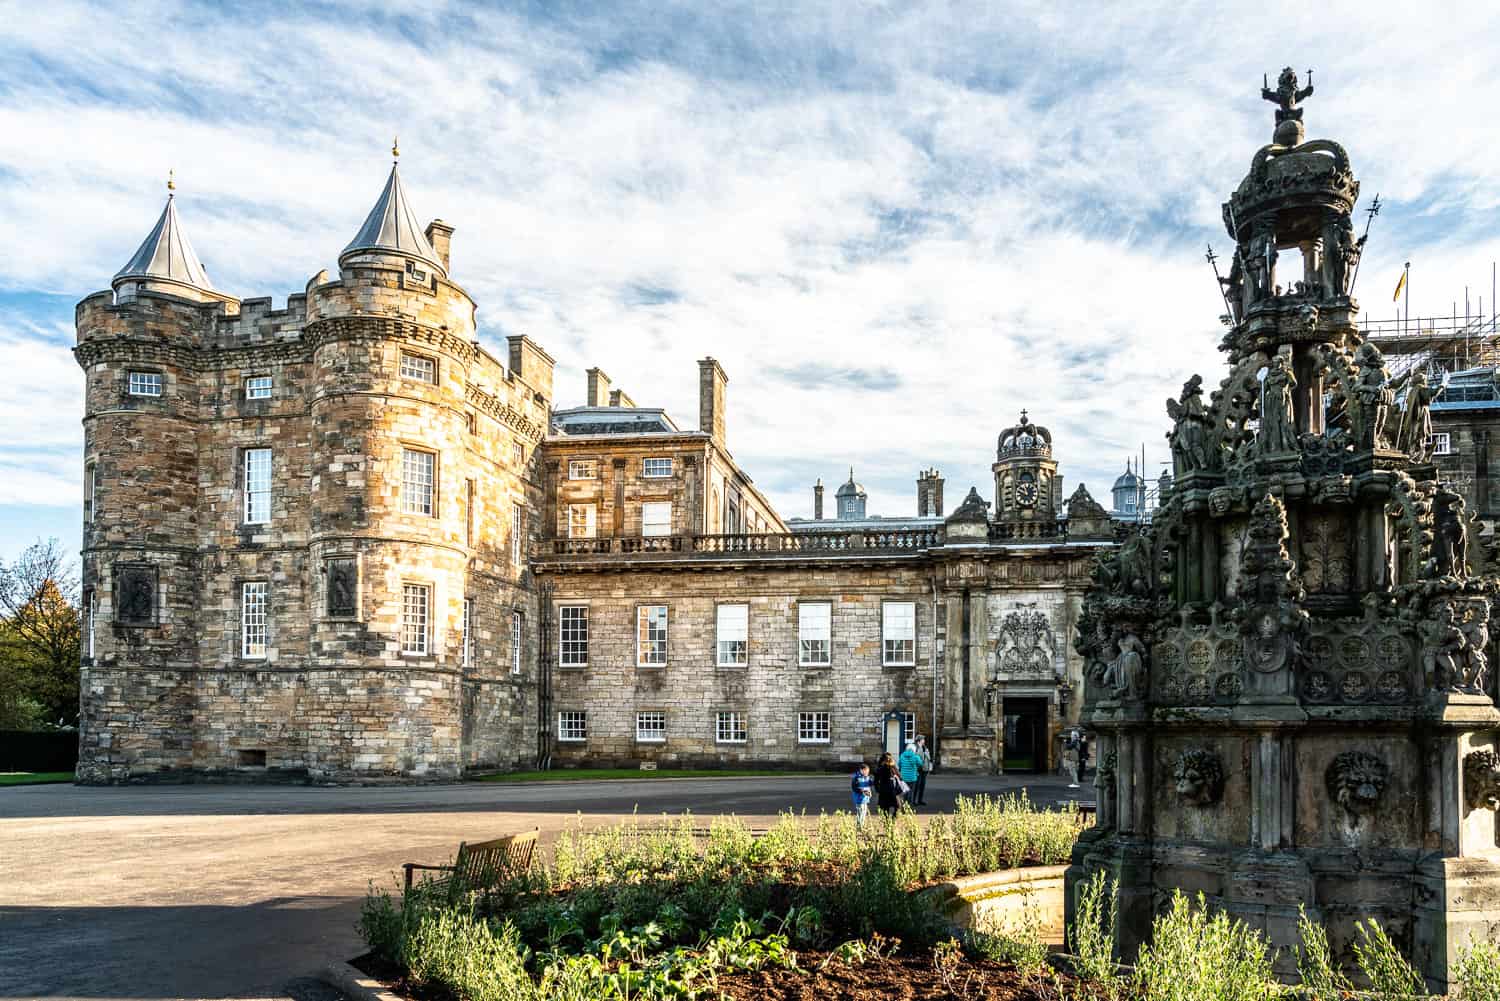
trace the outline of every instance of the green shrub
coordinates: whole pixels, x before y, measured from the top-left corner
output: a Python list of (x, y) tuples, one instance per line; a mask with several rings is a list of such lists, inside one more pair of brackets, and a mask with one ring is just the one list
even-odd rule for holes
[(1076, 971), (1082, 979), (1103, 985), (1113, 993), (1118, 980), (1117, 967), (1114, 957), (1114, 941), (1117, 930), (1117, 881), (1106, 879), (1105, 871), (1099, 870), (1079, 887), (1074, 926), (1070, 929), (1071, 947), (1074, 954)]
[(1345, 991), (1352, 990), (1352, 983), (1334, 966), (1325, 930), (1322, 925), (1312, 922), (1304, 907), (1299, 906), (1299, 944), (1296, 948), (1297, 967), (1302, 986), (1307, 993), (1310, 1001), (1337, 1001)]
[(1407, 961), (1385, 932), (1372, 917), (1354, 924), (1358, 937), (1353, 946), (1357, 964), (1370, 983), (1373, 995), (1383, 1001), (1426, 995), (1425, 983), (1422, 977)]
[(981, 921), (971, 932), (969, 939), (969, 950), (978, 956), (997, 962), (1014, 964), (1025, 977), (1033, 977), (1046, 970), (1048, 947), (1044, 939), (1040, 911), (1029, 892), (1023, 904), (1020, 922), (1002, 925), (990, 920)]
[(1258, 933), (1221, 912), (1208, 916), (1204, 897), (1200, 893), (1196, 909), (1179, 891), (1173, 897), (1170, 909), (1153, 922), (1152, 941), (1139, 950), (1134, 982), (1142, 1001), (1261, 1001), (1276, 990), (1268, 946)]
[(540, 996), (526, 968), (527, 955), (512, 924), (504, 923), (497, 932), (484, 920), (459, 907), (439, 907), (421, 913), (406, 943), (404, 951), (407, 969), (415, 981), (444, 986), (462, 1001), (527, 1001)]
[(1452, 995), (1459, 1001), (1500, 1001), (1500, 947), (1488, 942), (1478, 942), (1461, 950), (1456, 968), (1451, 979), (1457, 985)]

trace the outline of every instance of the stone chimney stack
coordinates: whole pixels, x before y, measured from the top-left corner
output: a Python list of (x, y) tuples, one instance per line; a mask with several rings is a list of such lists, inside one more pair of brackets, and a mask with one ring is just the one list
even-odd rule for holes
[(723, 446), (725, 439), (725, 405), (727, 377), (719, 363), (711, 357), (699, 360), (699, 429), (710, 434), (714, 443)]
[(613, 407), (634, 408), (636, 405), (632, 398), (622, 390), (616, 389), (609, 392), (609, 405)]
[(604, 407), (609, 405), (611, 380), (599, 367), (593, 367), (586, 370), (587, 374), (587, 391), (585, 406), (592, 407)]
[(445, 273), (450, 270), (450, 253), (451, 237), (454, 231), (453, 227), (446, 224), (440, 219), (435, 219), (428, 224), (424, 234), (438, 257)]
[(944, 503), (943, 498), (944, 480), (936, 468), (920, 471), (917, 481), (917, 516), (942, 516)]
[(814, 488), (814, 519), (821, 520), (823, 516), (824, 487), (820, 477), (816, 482)]

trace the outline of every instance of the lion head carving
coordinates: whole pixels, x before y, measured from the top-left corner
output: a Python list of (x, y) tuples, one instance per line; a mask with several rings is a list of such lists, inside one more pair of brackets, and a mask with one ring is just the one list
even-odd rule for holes
[(1179, 797), (1189, 804), (1204, 806), (1218, 802), (1222, 795), (1224, 783), (1223, 768), (1218, 754), (1206, 748), (1197, 747), (1184, 750), (1178, 754), (1173, 771), (1176, 788)]
[(1464, 759), (1464, 779), (1466, 803), (1470, 809), (1500, 809), (1500, 758), (1494, 750), (1486, 748), (1469, 752)]
[(1326, 769), (1325, 780), (1329, 794), (1350, 814), (1359, 815), (1367, 812), (1376, 805), (1388, 782), (1389, 769), (1385, 762), (1374, 754), (1364, 751), (1345, 751), (1335, 757)]

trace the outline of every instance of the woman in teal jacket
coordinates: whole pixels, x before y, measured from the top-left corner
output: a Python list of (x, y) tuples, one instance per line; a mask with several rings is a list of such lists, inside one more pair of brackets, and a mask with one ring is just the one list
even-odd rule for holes
[(908, 742), (905, 747), (897, 762), (902, 780), (908, 787), (906, 797), (907, 805), (916, 808), (915, 789), (920, 773), (922, 762), (922, 756), (915, 748), (914, 742)]

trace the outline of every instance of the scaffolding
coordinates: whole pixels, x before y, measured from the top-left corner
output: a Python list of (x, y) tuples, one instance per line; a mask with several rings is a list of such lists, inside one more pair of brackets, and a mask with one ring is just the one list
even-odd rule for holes
[(1366, 320), (1361, 326), (1361, 334), (1384, 354), (1391, 380), (1403, 380), (1412, 372), (1423, 371), (1431, 382), (1441, 382), (1443, 375), (1480, 368), (1500, 367), (1500, 333), (1495, 315), (1462, 318), (1455, 313), (1452, 317), (1401, 319), (1378, 321)]

